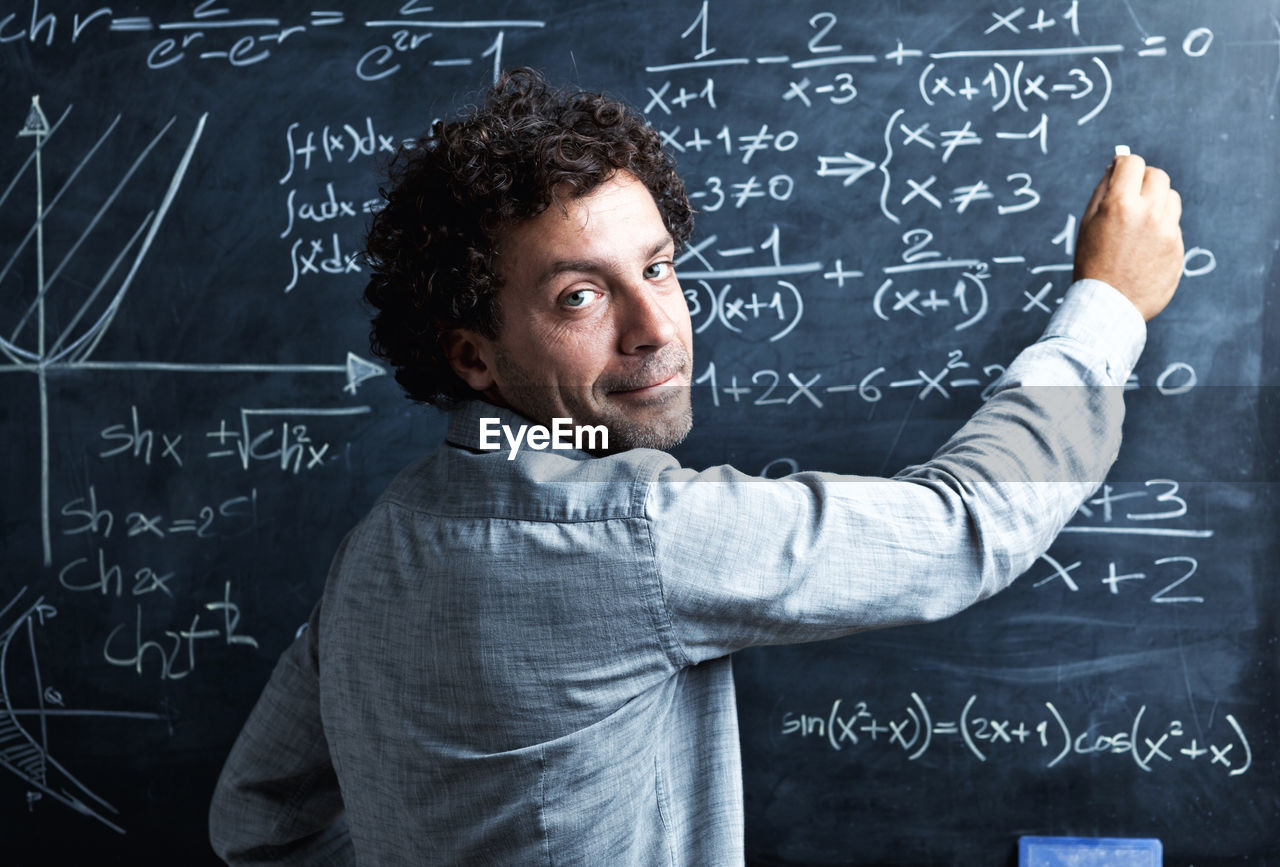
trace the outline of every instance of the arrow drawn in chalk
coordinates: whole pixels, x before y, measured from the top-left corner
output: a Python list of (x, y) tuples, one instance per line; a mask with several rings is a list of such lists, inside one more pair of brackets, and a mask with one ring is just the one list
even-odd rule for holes
[[(105, 371), (137, 371), (199, 373), (342, 373), (346, 380), (343, 390), (354, 395), (362, 382), (387, 374), (385, 367), (349, 352), (344, 364), (202, 363), (123, 361), (89, 361), (45, 364), (42, 368), (47, 372), (68, 370)], [(37, 363), (0, 365), (0, 372), (35, 371), (41, 366)]]
[(841, 156), (818, 156), (820, 166), (816, 174), (823, 177), (844, 177), (843, 186), (847, 187), (851, 185), (868, 172), (876, 168), (878, 164), (847, 151)]

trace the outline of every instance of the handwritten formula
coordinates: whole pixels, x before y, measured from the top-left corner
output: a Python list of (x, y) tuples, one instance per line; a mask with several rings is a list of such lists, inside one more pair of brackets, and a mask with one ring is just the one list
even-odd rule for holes
[(913, 691), (904, 707), (878, 717), (866, 701), (833, 700), (824, 715), (783, 710), (776, 731), (787, 741), (820, 743), (835, 752), (874, 749), (901, 751), (907, 761), (916, 761), (951, 740), (958, 741), (975, 761), (1033, 761), (1046, 770), (1081, 756), (1115, 757), (1146, 773), (1163, 770), (1177, 763), (1202, 761), (1231, 778), (1247, 774), (1253, 765), (1249, 741), (1235, 716), (1225, 713), (1215, 731), (1192, 730), (1179, 719), (1160, 719), (1143, 703), (1129, 717), (1101, 721), (1067, 710), (1067, 715), (1052, 701), (1045, 700), (1035, 715), (1010, 714), (1007, 709), (984, 706), (976, 693), (969, 696), (957, 715), (930, 709), (930, 703)]

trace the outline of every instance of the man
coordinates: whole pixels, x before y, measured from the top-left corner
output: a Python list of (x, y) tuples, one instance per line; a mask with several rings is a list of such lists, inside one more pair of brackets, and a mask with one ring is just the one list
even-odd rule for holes
[[(733, 864), (744, 860), (741, 777), (730, 653), (745, 646), (824, 639), (876, 627), (944, 618), (1001, 589), (1029, 566), (1106, 474), (1119, 446), (1123, 386), (1145, 340), (1145, 322), (1165, 307), (1182, 273), (1181, 203), (1165, 175), (1134, 156), (1116, 158), (1085, 209), (1077, 249), (1075, 283), (1040, 340), (1017, 357), (984, 407), (929, 461), (886, 481), (803, 472), (781, 480), (752, 479), (728, 467), (689, 471), (663, 452), (690, 429), (691, 324), (672, 260), (691, 232), (689, 201), (655, 135), (634, 112), (597, 95), (551, 91), (535, 73), (521, 70), (502, 78), (484, 105), (460, 121), (441, 125), (400, 159), (369, 240), (375, 342), (412, 398), (452, 408), (447, 441), (439, 452), (407, 468), (342, 544), (308, 630), (284, 654), (224, 768), (211, 811), (211, 836), (219, 854), (234, 863)], [(604, 428), (609, 438), (584, 449), (533, 447), (518, 430), (558, 419)]]

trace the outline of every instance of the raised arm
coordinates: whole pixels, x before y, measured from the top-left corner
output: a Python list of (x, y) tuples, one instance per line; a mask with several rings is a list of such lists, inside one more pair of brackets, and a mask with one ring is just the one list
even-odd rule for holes
[[(886, 479), (803, 472), (778, 480), (753, 479), (724, 466), (700, 473), (676, 469), (661, 473), (648, 502), (655, 551), (654, 562), (675, 634), (689, 662), (700, 662), (748, 645), (811, 641), (871, 628), (944, 618), (1005, 587), (1045, 552), (1084, 499), (1103, 482), (1120, 446), (1124, 385), (1146, 341), (1145, 320), (1156, 315), (1172, 295), (1181, 272), (1180, 201), (1163, 172), (1147, 168), (1139, 157), (1120, 157), (1097, 187), (1082, 220), (1074, 283), (1040, 339), (1013, 360), (983, 407), (926, 462)], [(856, 430), (849, 430), (848, 448), (858, 448)]]

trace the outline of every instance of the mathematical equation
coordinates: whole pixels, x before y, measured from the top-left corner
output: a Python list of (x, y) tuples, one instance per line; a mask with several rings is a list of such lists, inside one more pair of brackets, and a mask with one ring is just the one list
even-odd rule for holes
[[(1157, 477), (1140, 483), (1103, 484), (1099, 492), (1079, 507), (1075, 520), (1061, 531), (1068, 535), (1132, 536), (1174, 541), (1181, 545), (1193, 544), (1191, 540), (1207, 540), (1215, 537), (1215, 529), (1204, 526), (1185, 526), (1184, 520), (1190, 512), (1187, 494), (1177, 480)], [(1155, 604), (1202, 604), (1207, 600), (1198, 584), (1188, 584), (1200, 569), (1200, 558), (1181, 551), (1161, 550), (1160, 555), (1135, 561), (1108, 560), (1105, 570), (1094, 564), (1083, 568), (1083, 559), (1065, 563), (1047, 553), (1039, 558), (1052, 569), (1047, 575), (1033, 579), (1033, 588), (1059, 585), (1073, 594), (1082, 592), (1082, 588), (1102, 588), (1112, 598), (1133, 594), (1138, 588), (1155, 588), (1148, 598)], [(1194, 514), (1203, 515), (1206, 511), (1202, 503), (1195, 503)], [(1218, 586), (1220, 582), (1210, 581), (1208, 587)]]
[[(1075, 123), (1082, 126), (1104, 109), (1112, 93), (1112, 74), (1102, 58), (1130, 53), (1141, 58), (1168, 57), (1170, 47), (1167, 36), (1149, 34), (1138, 25), (1142, 37), (1129, 47), (1121, 43), (1082, 44), (1080, 0), (1061, 3), (1055, 16), (1045, 7), (1037, 8), (1035, 22), (1025, 22), (1026, 6), (1005, 13), (990, 11), (993, 23), (974, 36), (982, 42), (1013, 37), (1017, 47), (969, 47), (938, 51), (906, 47), (899, 37), (893, 47), (881, 52), (849, 52), (842, 40), (863, 36), (868, 28), (860, 16), (851, 24), (831, 11), (819, 11), (794, 23), (807, 28), (795, 37), (809, 36), (802, 53), (769, 53), (726, 57), (713, 37), (711, 1), (704, 0), (692, 21), (679, 36), (690, 43), (692, 59), (644, 66), (646, 74), (754, 66), (789, 69), (800, 81), (789, 80), (779, 97), (810, 108), (818, 101), (838, 106), (852, 104), (860, 94), (855, 74), (844, 71), (821, 83), (809, 79), (807, 71), (835, 67), (864, 68), (886, 62), (900, 68), (908, 61), (923, 65), (917, 76), (917, 91), (924, 105), (932, 106), (945, 99), (959, 100), (997, 113), (1011, 103), (1025, 114), (1056, 99), (1085, 106)], [(671, 81), (649, 90), (651, 97), (646, 112), (656, 107), (670, 116), (673, 106), (682, 109), (699, 99), (714, 108), (714, 79), (709, 77), (700, 89), (671, 91)], [(1201, 58), (1210, 50), (1215, 36), (1209, 27), (1193, 26), (1181, 35), (1181, 53), (1190, 58)], [(1043, 73), (1027, 64), (1027, 58), (1066, 58), (1070, 62), (1079, 57), (1089, 58), (1082, 67), (1073, 67), (1058, 79), (1056, 69)], [(950, 71), (950, 61), (978, 61), (979, 69), (972, 71)], [(1055, 38), (1063, 45), (1026, 44), (1037, 37)]]
[[(195, 455), (211, 461), (229, 461), (246, 471), (259, 464), (277, 465), (282, 472), (293, 475), (315, 470), (340, 459), (340, 455), (330, 454), (331, 442), (317, 439), (304, 419), (365, 415), (372, 411), (368, 405), (336, 408), (242, 408), (229, 426), (227, 418), (220, 418), (215, 428), (204, 432), (202, 445), (195, 447)], [(101, 458), (130, 457), (149, 466), (153, 460), (181, 469), (190, 456), (183, 444), (185, 434), (156, 431), (141, 422), (138, 407), (130, 406), (130, 422), (109, 425), (100, 431), (100, 439), (106, 443), (97, 455)]]
[[(889, 31), (874, 15), (822, 11), (782, 17), (766, 30), (778, 41), (774, 52), (754, 41), (751, 53), (737, 54), (717, 37), (716, 22), (730, 19), (729, 6), (704, 0), (667, 53), (685, 56), (643, 66), (647, 82), (644, 112), (690, 182), (689, 197), (700, 213), (785, 211), (785, 205), (848, 189), (850, 203), (866, 222), (865, 202), (873, 198), (882, 219), (905, 231), (902, 263), (861, 263), (852, 255), (785, 268), (777, 258), (771, 268), (717, 267), (700, 254), (706, 240), (692, 250), (706, 270), (682, 274), (702, 331), (717, 324), (732, 333), (756, 337), (747, 323), (765, 317), (773, 341), (793, 332), (796, 324), (784, 308), (790, 296), (797, 307), (804, 284), (779, 278), (763, 292), (740, 281), (750, 277), (784, 278), (814, 272), (840, 285), (882, 272), (860, 296), (879, 321), (919, 322), (944, 316), (960, 332), (1015, 303), (1022, 314), (1050, 314), (1062, 298), (1053, 273), (1070, 274), (1078, 225), (1074, 213), (1062, 214), (1048, 238), (1061, 252), (1055, 259), (1013, 249), (974, 255), (972, 232), (966, 232), (963, 253), (941, 255), (932, 249), (928, 221), (954, 226), (1001, 222), (1004, 236), (1025, 231), (1022, 217), (1060, 199), (1049, 155), (1104, 113), (1132, 75), (1116, 75), (1117, 64), (1176, 57), (1197, 63), (1214, 47), (1214, 31), (1196, 22), (1173, 36), (1153, 34), (1130, 12), (1135, 38), (1125, 44), (1113, 38), (1092, 42), (1086, 34), (1100, 26), (1085, 19), (1100, 8), (1076, 1), (985, 11), (946, 35), (960, 44), (914, 48), (897, 38), (876, 46)], [(1212, 250), (1188, 242), (1185, 274), (1210, 273), (1217, 264)], [(999, 277), (1019, 279), (1013, 292), (992, 291)], [(733, 288), (707, 280), (728, 271), (740, 280)], [(788, 113), (771, 112), (766, 96), (772, 90)], [(718, 255), (742, 255), (746, 246), (731, 245)], [(981, 161), (964, 159), (965, 153), (991, 153)], [(810, 117), (819, 112), (831, 115), (832, 123)], [(743, 98), (743, 80), (751, 80), (750, 96)]]
[[(950, 401), (957, 395), (975, 388), (984, 401), (1007, 368), (999, 363), (978, 364), (967, 359), (963, 349), (957, 348), (949, 351), (931, 367), (906, 367), (895, 376), (881, 364), (853, 381), (819, 384), (829, 373), (823, 371), (798, 373), (793, 370), (766, 368), (738, 371), (719, 369), (716, 361), (710, 361), (693, 380), (694, 386), (707, 386), (706, 394), (714, 408), (734, 405), (751, 406), (792, 406), (828, 408), (828, 395), (853, 395), (867, 404), (879, 403), (889, 393), (899, 391), (920, 401)], [(1195, 371), (1189, 364), (1180, 361), (1169, 364), (1155, 379), (1156, 392), (1164, 397), (1185, 394), (1195, 386)], [(1124, 388), (1130, 390), (1142, 387), (1139, 374), (1133, 373)]]
[[(387, 4), (389, 15), (351, 19), (341, 10), (315, 10), (288, 19), (280, 17), (238, 16), (215, 0), (205, 0), (194, 5), (189, 19), (158, 20), (150, 16), (121, 16), (109, 6), (61, 17), (55, 12), (40, 13), (39, 0), (31, 0), (29, 17), (13, 11), (0, 19), (0, 44), (19, 42), (48, 47), (61, 43), (74, 45), (129, 34), (159, 35), (160, 39), (146, 43), (145, 67), (158, 71), (189, 63), (220, 63), (234, 69), (254, 68), (314, 38), (325, 39), (327, 34), (353, 27), (375, 35), (376, 43), (353, 61), (352, 72), (362, 81), (373, 82), (393, 76), (413, 58), (424, 68), (467, 67), (491, 62), (494, 77), (502, 67), (506, 32), (544, 28), (547, 22), (535, 19), (486, 19), (437, 15), (433, 7), (411, 0), (397, 7)], [(468, 33), (483, 36), (471, 54), (457, 51)], [(430, 56), (437, 45), (444, 47), (444, 53)], [(440, 33), (448, 39), (432, 39)]]
[[(220, 62), (234, 68), (254, 67), (307, 40), (352, 27), (380, 35), (378, 42), (353, 62), (353, 73), (363, 81), (376, 81), (395, 75), (411, 60), (421, 67), (468, 67), (491, 59), (495, 72), (500, 69), (506, 32), (544, 29), (548, 22), (542, 19), (453, 17), (414, 0), (387, 8), (392, 16), (353, 18), (338, 10), (315, 10), (290, 18), (235, 15), (230, 7), (208, 0), (194, 5), (189, 19), (158, 20), (149, 16), (122, 16), (105, 6), (69, 16), (40, 11), (38, 0), (30, 0), (28, 15), (12, 11), (0, 19), (0, 44), (19, 42), (48, 47), (60, 42), (73, 45), (118, 34), (160, 34), (145, 53), (145, 66), (155, 71), (190, 62)], [(838, 39), (848, 38), (848, 26), (833, 12), (819, 11), (801, 20), (808, 28), (796, 38), (808, 37), (802, 57), (772, 53), (758, 56), (712, 57), (720, 50), (711, 38), (711, 3), (707, 0), (680, 37), (698, 45), (691, 60), (645, 66), (649, 73), (755, 64), (801, 70), (886, 62), (902, 66), (906, 60), (929, 60), (919, 75), (919, 92), (927, 105), (943, 96), (970, 101), (988, 95), (998, 110), (1012, 100), (1024, 113), (1033, 100), (1049, 101), (1053, 96), (1077, 102), (1101, 92), (1091, 114), (1097, 114), (1110, 92), (1110, 73), (1099, 57), (1131, 51), (1142, 58), (1167, 57), (1171, 46), (1166, 35), (1145, 34), (1133, 47), (1113, 43), (1025, 49), (968, 49), (934, 52), (904, 46), (901, 40), (884, 53), (849, 53)], [(983, 37), (1053, 35), (1059, 26), (1079, 41), (1081, 13), (1079, 0), (1036, 9), (1033, 22), (1025, 6), (989, 14), (994, 21), (981, 32)], [(1027, 70), (1020, 59), (1011, 72), (1003, 62), (993, 60), (983, 75), (937, 75), (938, 61), (1022, 56), (1089, 56), (1100, 68), (1101, 82), (1095, 82), (1087, 70), (1074, 67), (1063, 82)], [(782, 97), (811, 105), (814, 98), (824, 98), (837, 105), (848, 103), (859, 95), (851, 73), (841, 71), (828, 83), (813, 83), (806, 77), (790, 82)], [(1213, 30), (1203, 26), (1190, 27), (1173, 46), (1189, 57), (1204, 57), (1214, 42)], [(435, 53), (433, 38), (442, 31), (450, 35), (449, 46), (452, 50), (460, 33), (478, 32), (486, 35), (475, 54)]]
[[(156, 601), (161, 610), (170, 615), (177, 600), (187, 598), (193, 589), (176, 568), (145, 563), (124, 563), (105, 548), (114, 533), (124, 540), (189, 538), (206, 542), (243, 537), (261, 524), (258, 488), (187, 510), (115, 509), (99, 501), (96, 485), (90, 485), (86, 496), (74, 498), (64, 503), (58, 513), (64, 520), (60, 529), (62, 536), (82, 536), (89, 540), (89, 553), (66, 561), (57, 570), (57, 584), (71, 594), (96, 597), (105, 601), (127, 598), (137, 599), (132, 624), (116, 624), (103, 639), (102, 657), (110, 665), (131, 668), (140, 676), (144, 674), (144, 660), (155, 658), (157, 675), (163, 680), (184, 679), (196, 667), (197, 647), (217, 638), (227, 645), (258, 646), (255, 638), (238, 631), (241, 614), (239, 604), (231, 600), (232, 581), (224, 581), (222, 597), (201, 605), (182, 629), (161, 629), (159, 638), (143, 637), (154, 632), (153, 628), (144, 629), (144, 602)], [(221, 611), (222, 627), (200, 628), (200, 618)], [(55, 617), (58, 609), (46, 603), (42, 617)]]
[[(1025, 255), (1003, 255), (986, 258), (964, 258), (945, 255), (933, 247), (935, 233), (925, 228), (912, 228), (901, 235), (901, 261), (887, 265), (850, 267), (838, 256), (830, 266), (821, 261), (783, 261), (780, 229), (775, 223), (762, 244), (724, 244), (715, 233), (693, 244), (675, 260), (697, 335), (717, 324), (733, 334), (777, 342), (795, 330), (804, 314), (804, 295), (794, 281), (779, 278), (817, 274), (842, 290), (850, 281), (852, 297), (865, 300), (870, 313), (880, 320), (906, 322), (948, 315), (954, 331), (962, 331), (985, 319), (993, 308), (990, 281), (998, 276), (1003, 286), (1016, 281), (1021, 274), (1044, 281), (1037, 289), (1007, 290), (995, 298), (997, 312), (1015, 306), (1020, 314), (1049, 314), (1063, 298), (1059, 284), (1040, 275), (1072, 272), (1072, 262), (1030, 265)], [(1184, 277), (1199, 277), (1216, 270), (1216, 258), (1211, 250), (1191, 246), (1184, 254)], [(1076, 220), (1072, 214), (1050, 242), (1063, 247), (1063, 255), (1069, 260), (1074, 251)], [(854, 289), (857, 281), (876, 269), (883, 275), (874, 291)], [(769, 253), (766, 264), (744, 264), (761, 253)]]
[(340, 232), (333, 231), (320, 238), (306, 233), (322, 225), (354, 218), (343, 229), (348, 232), (363, 230), (362, 220), (382, 207), (382, 199), (337, 194), (333, 181), (326, 182), (320, 195), (304, 198), (299, 195), (298, 183), (309, 178), (314, 163), (317, 168), (366, 160), (381, 154), (394, 155), (399, 146), (410, 142), (376, 131), (372, 118), (367, 116), (359, 126), (349, 123), (325, 125), (318, 129), (303, 129), (299, 122), (290, 123), (284, 134), (288, 166), (278, 182), (282, 186), (294, 181), (284, 194), (285, 224), (278, 237), (282, 239), (291, 239), (289, 249), (289, 277), (282, 290), (288, 294), (303, 282), (310, 282), (309, 276), (361, 274), (357, 242), (340, 240)]
[(1224, 714), (1224, 724), (1203, 731), (1198, 722), (1190, 727), (1178, 719), (1160, 719), (1143, 704), (1126, 720), (1097, 721), (1090, 712), (1076, 716), (1061, 710), (1051, 701), (1043, 701), (1043, 711), (1026, 715), (1009, 715), (1000, 710), (990, 711), (972, 693), (957, 715), (938, 716), (918, 693), (912, 691), (909, 702), (900, 710), (878, 716), (865, 701), (847, 702), (839, 697), (819, 713), (784, 711), (776, 724), (779, 735), (801, 742), (810, 741), (834, 751), (880, 749), (895, 750), (914, 762), (946, 740), (958, 741), (978, 761), (1041, 761), (1044, 768), (1053, 768), (1075, 756), (1115, 757), (1149, 773), (1177, 764), (1202, 763), (1232, 778), (1248, 774), (1254, 759), (1249, 740), (1234, 714)]
[[(1035, 171), (978, 172), (955, 164), (958, 153), (996, 145), (1009, 148), (999, 162), (1017, 158), (1025, 147), (1042, 157), (1050, 152), (1051, 126), (1067, 122), (1073, 130), (1093, 120), (1110, 102), (1116, 86), (1107, 60), (1132, 54), (1144, 59), (1170, 56), (1167, 38), (1146, 33), (1131, 47), (1115, 43), (1080, 45), (1082, 11), (1079, 0), (1050, 7), (991, 12), (991, 21), (972, 37), (984, 42), (1000, 37), (1039, 40), (1011, 48), (968, 48), (929, 52), (897, 45), (879, 53), (848, 53), (844, 39), (866, 39), (867, 28), (819, 11), (798, 22), (808, 28), (806, 57), (783, 53), (726, 58), (710, 36), (716, 5), (707, 0), (678, 40), (698, 45), (691, 60), (644, 66), (646, 75), (693, 70), (700, 74), (694, 84), (670, 78), (648, 86), (643, 109), (671, 154), (695, 156), (694, 164), (682, 164), (691, 201), (701, 214), (770, 207), (807, 198), (806, 176), (849, 188), (865, 177), (879, 179), (878, 207), (883, 218), (904, 228), (940, 214), (959, 219), (1008, 218), (1042, 207), (1047, 198)], [(361, 272), (358, 231), (381, 203), (365, 194), (367, 182), (343, 192), (329, 179), (306, 192), (296, 182), (315, 165), (331, 165), (394, 152), (412, 130), (389, 134), (367, 118), (306, 128), (294, 121), (286, 130), (284, 226), (279, 236), (288, 244), (280, 283), (286, 293), (325, 277), (345, 278)], [(706, 126), (681, 114), (719, 111), (725, 98), (713, 76), (746, 66), (781, 67), (800, 71), (780, 95), (783, 103), (814, 109), (820, 102), (840, 106), (855, 102), (860, 92), (853, 73), (841, 72), (826, 85), (808, 77), (821, 67), (883, 64), (898, 69), (917, 62), (919, 105), (896, 109), (883, 122), (880, 153), (830, 139), (830, 135), (744, 119), (740, 98), (733, 107), (738, 119)], [(954, 257), (926, 263), (927, 253), (889, 267), (869, 299), (880, 320), (951, 316), (957, 331), (972, 327), (992, 313), (987, 282), (993, 268), (1028, 264), (1029, 256), (1012, 251), (999, 255)], [(696, 306), (708, 314), (703, 330), (714, 322), (737, 334), (744, 308), (772, 304), (785, 322), (769, 338), (778, 341), (799, 323), (781, 308), (787, 299), (802, 304), (795, 282), (777, 282), (764, 302), (746, 292), (739, 307), (719, 304), (722, 287), (701, 283), (709, 298)], [(1026, 265), (1030, 275), (1069, 271), (1077, 225), (1074, 214), (1067, 214), (1051, 242), (1062, 247), (1062, 260)], [(1014, 293), (1022, 313), (1049, 313), (1062, 298), (1047, 278)], [(433, 28), (463, 24), (424, 17), (430, 9), (410, 2), (400, 9), (401, 23), (422, 25), (406, 51), (413, 51)], [(1175, 52), (1192, 59), (1204, 58), (1215, 40), (1209, 27), (1189, 27)], [(1187, 274), (1207, 274), (1217, 265), (1211, 250), (1188, 246)], [(941, 122), (930, 113), (948, 99), (978, 113), (955, 123)], [(868, 266), (846, 268), (841, 257), (822, 276), (843, 280), (864, 276)], [(1012, 107), (1028, 117), (986, 130), (982, 116), (1002, 117)], [(902, 286), (909, 273), (937, 269), (936, 284)], [(485, 25), (545, 26), (546, 21), (493, 19)], [(705, 167), (709, 160), (732, 161), (735, 171)], [(1080, 110), (1077, 117), (1050, 107), (1057, 101)], [(988, 65), (980, 72), (960, 71), (977, 60)], [(720, 255), (739, 255), (748, 248), (734, 244)], [(750, 171), (770, 156), (783, 163)], [(1043, 45), (1044, 40), (1064, 38), (1072, 45)], [(323, 232), (319, 224), (346, 220)], [(809, 169), (797, 170), (797, 161), (811, 161)]]

